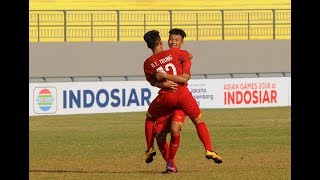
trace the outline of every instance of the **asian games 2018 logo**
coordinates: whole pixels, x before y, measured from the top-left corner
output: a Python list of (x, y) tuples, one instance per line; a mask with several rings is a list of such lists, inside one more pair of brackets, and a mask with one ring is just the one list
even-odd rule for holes
[(56, 111), (56, 88), (49, 87), (45, 88), (44, 87), (42, 88), (35, 88), (34, 91), (34, 107), (35, 113), (39, 113), (37, 114), (44, 113), (55, 113)]

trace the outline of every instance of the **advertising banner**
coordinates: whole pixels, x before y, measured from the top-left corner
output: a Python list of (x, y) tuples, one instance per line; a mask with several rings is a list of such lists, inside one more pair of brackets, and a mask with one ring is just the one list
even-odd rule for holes
[[(158, 94), (158, 88), (152, 86), (146, 81), (105, 81), (101, 82), (68, 82), (46, 83), (29, 83), (29, 116), (48, 115), (79, 114), (129, 112), (147, 111), (149, 105)], [(188, 85), (189, 89), (201, 108), (239, 108), (262, 107), (287, 106), (291, 105), (291, 77), (273, 78), (245, 78), (223, 79), (199, 79), (189, 80)]]

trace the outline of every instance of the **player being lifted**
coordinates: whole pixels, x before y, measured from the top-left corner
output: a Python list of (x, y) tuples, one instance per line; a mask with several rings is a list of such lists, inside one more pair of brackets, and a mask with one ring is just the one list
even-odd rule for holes
[[(146, 162), (151, 159), (150, 163), (155, 153), (153, 146), (153, 126), (154, 122), (158, 123), (160, 118), (163, 122), (163, 117), (169, 117), (173, 110), (181, 110), (188, 115), (196, 127), (198, 135), (205, 148), (205, 158), (212, 159), (217, 163), (222, 163), (222, 158), (217, 153), (212, 150), (210, 135), (206, 125), (201, 116), (201, 112), (196, 101), (187, 87), (187, 82), (190, 77), (190, 69), (191, 65), (190, 56), (188, 52), (178, 49), (180, 48), (173, 47), (168, 50), (164, 51), (162, 42), (158, 31), (153, 30), (148, 32), (144, 35), (144, 39), (148, 46), (152, 50), (153, 54), (144, 63), (144, 70), (146, 78), (150, 83), (152, 85), (159, 86), (159, 80), (163, 79), (167, 79), (178, 83), (177, 90), (174, 91), (170, 88), (164, 87), (159, 90), (159, 94), (150, 105), (146, 118), (145, 129), (147, 145), (147, 155)], [(170, 144), (174, 144), (177, 148), (179, 146), (180, 138), (180, 131), (182, 123), (178, 121), (172, 121), (171, 126), (171, 139)], [(176, 167), (171, 158), (167, 158), (163, 155), (167, 162), (167, 171), (176, 172)], [(181, 36), (182, 40), (185, 36), (184, 31), (176, 30), (172, 30), (178, 34), (170, 33), (169, 42), (170, 47), (170, 40), (175, 41), (173, 36)], [(183, 113), (177, 116), (173, 115), (174, 118), (179, 116), (184, 119)], [(159, 71), (165, 71), (165, 73), (161, 73), (155, 74)], [(171, 44), (174, 46), (175, 42)], [(160, 82), (167, 82), (163, 80)], [(178, 140), (172, 140), (176, 138)], [(171, 143), (172, 141), (177, 143)]]

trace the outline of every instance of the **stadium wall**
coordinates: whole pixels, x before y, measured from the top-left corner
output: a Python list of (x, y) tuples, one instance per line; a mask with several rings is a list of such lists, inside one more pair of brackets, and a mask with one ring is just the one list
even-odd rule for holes
[[(143, 61), (152, 54), (146, 46), (145, 42), (96, 42), (92, 43), (84, 42), (70, 42), (44, 43), (29, 43), (29, 77), (45, 77), (68, 76), (143, 76)], [(291, 40), (242, 40), (240, 41), (186, 41), (183, 48), (191, 52), (194, 56), (192, 70), (192, 74), (240, 73), (265, 72), (291, 72)]]

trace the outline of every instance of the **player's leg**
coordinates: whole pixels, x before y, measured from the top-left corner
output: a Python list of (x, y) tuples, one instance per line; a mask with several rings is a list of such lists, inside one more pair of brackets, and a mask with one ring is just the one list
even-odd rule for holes
[(154, 127), (155, 119), (153, 118), (147, 113), (146, 115), (145, 128), (145, 135), (147, 147), (146, 153), (146, 157), (145, 162), (147, 163), (151, 163), (153, 160), (153, 158), (156, 154), (156, 152), (154, 148)]
[(210, 134), (207, 127), (206, 123), (203, 120), (201, 115), (201, 111), (196, 101), (192, 96), (191, 92), (190, 91), (183, 94), (182, 93), (182, 98), (179, 98), (179, 106), (182, 106), (179, 109), (183, 110), (190, 118), (196, 127), (197, 133), (199, 138), (204, 146), (205, 150), (205, 157), (209, 159), (213, 159), (215, 163), (222, 163), (222, 159), (217, 153), (213, 151), (212, 147)]
[(154, 129), (156, 139), (157, 143), (158, 146), (162, 156), (166, 162), (168, 160), (169, 148), (169, 146), (166, 140), (166, 137), (167, 135), (170, 131), (171, 118), (171, 114), (165, 116), (157, 118), (155, 122)]
[(166, 166), (166, 170), (162, 173), (167, 173), (174, 172), (174, 173), (178, 172), (178, 171), (174, 158), (176, 154), (180, 144), (180, 135), (181, 127), (184, 121), (186, 116), (184, 112), (180, 110), (175, 110), (173, 113), (172, 117), (172, 121), (170, 127), (170, 136), (171, 134), (169, 149), (169, 153), (167, 162)]
[(174, 162), (174, 158), (179, 147), (180, 143), (180, 133), (182, 125), (186, 116), (184, 112), (180, 110), (175, 110), (173, 113), (172, 118), (170, 135), (171, 135), (170, 143), (169, 148), (169, 156), (168, 161)]
[(194, 124), (195, 124), (197, 131), (198, 136), (205, 148), (205, 157), (208, 159), (213, 159), (215, 163), (219, 164), (223, 162), (222, 158), (214, 151), (213, 152), (209, 131), (206, 124), (203, 120), (200, 113), (200, 115), (197, 118), (193, 118), (191, 119)]
[(168, 156), (169, 148), (168, 144), (166, 140), (167, 133), (165, 132), (160, 132), (160, 133), (155, 135), (157, 144), (162, 156), (165, 161), (169, 160), (168, 159)]
[(162, 94), (157, 96), (151, 103), (148, 109), (147, 116), (146, 114), (145, 133), (147, 147), (146, 154), (146, 163), (151, 163), (153, 160), (153, 156), (157, 155), (154, 149), (154, 123), (156, 119), (156, 118), (161, 117), (167, 116), (169, 113), (170, 115), (173, 108), (167, 107), (167, 101), (171, 102), (170, 101), (171, 98), (172, 100), (171, 93), (167, 93), (169, 94)]
[(176, 162), (169, 162), (169, 160), (166, 164), (166, 170), (161, 173), (165, 173), (163, 174), (171, 173), (177, 173), (178, 171), (177, 167), (175, 163)]

